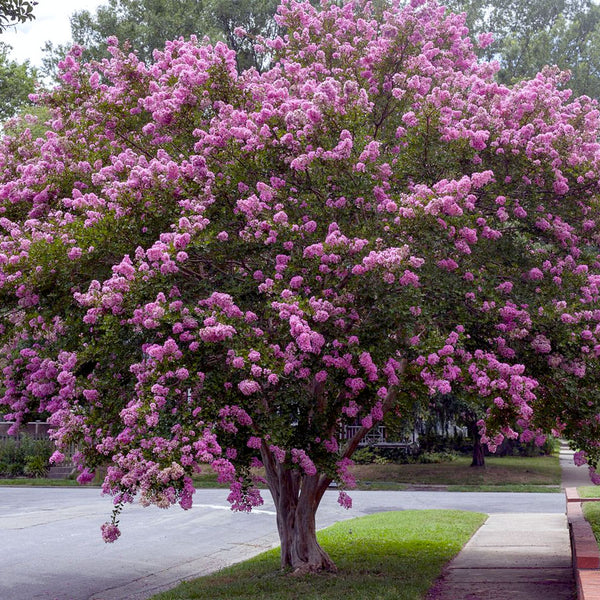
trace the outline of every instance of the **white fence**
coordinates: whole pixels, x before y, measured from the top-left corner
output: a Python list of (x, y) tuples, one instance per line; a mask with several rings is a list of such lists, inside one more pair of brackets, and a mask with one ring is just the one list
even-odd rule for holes
[[(359, 447), (371, 446), (375, 446), (379, 448), (399, 448), (408, 453), (414, 453), (418, 448), (418, 443), (414, 438), (414, 434), (412, 440), (408, 439), (400, 440), (395, 439), (390, 441), (387, 436), (386, 427), (381, 425), (371, 429), (359, 443)], [(340, 438), (343, 441), (351, 439), (362, 427), (358, 425), (354, 426), (346, 426)]]
[[(386, 435), (385, 426), (378, 426), (372, 428), (363, 438), (359, 443), (359, 446), (366, 446), (386, 443)], [(352, 438), (363, 428), (360, 426), (346, 426), (342, 436), (342, 440), (347, 440)]]

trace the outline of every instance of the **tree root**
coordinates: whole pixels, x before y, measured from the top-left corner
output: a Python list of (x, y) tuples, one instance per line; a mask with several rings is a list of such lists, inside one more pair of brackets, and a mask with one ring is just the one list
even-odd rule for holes
[(338, 571), (337, 567), (333, 563), (326, 565), (318, 565), (310, 564), (306, 563), (297, 567), (289, 573), (290, 576), (295, 577), (299, 577), (310, 574), (323, 573), (323, 572), (332, 573), (337, 573)]

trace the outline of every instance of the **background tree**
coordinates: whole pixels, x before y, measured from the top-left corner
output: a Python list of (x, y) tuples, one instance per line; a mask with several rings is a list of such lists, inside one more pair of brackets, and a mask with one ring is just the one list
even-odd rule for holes
[[(254, 67), (262, 71), (268, 64), (268, 57), (263, 53), (257, 53), (254, 40), (258, 36), (273, 38), (280, 32), (274, 17), (278, 4), (278, 0), (258, 0), (251, 2), (244, 0), (207, 0), (205, 21), (209, 35), (211, 31), (216, 33), (216, 39), (221, 39), (227, 43), (229, 47), (236, 51), (237, 62), (240, 69)], [(235, 31), (239, 28), (246, 32), (245, 36), (240, 35)]]
[[(558, 73), (550, 69), (509, 89), (494, 80), (494, 68), (478, 62), (460, 17), (421, 0), (372, 14), (369, 3), (324, 3), (322, 9), (286, 0), (278, 12), (287, 36), (261, 42), (274, 57), (271, 70), (238, 72), (234, 53), (225, 46), (173, 40), (148, 64), (109, 41), (112, 60), (82, 66), (78, 47), (63, 61), (62, 86), (43, 99), (53, 114), (43, 138), (35, 139), (29, 130), (0, 142), (0, 284), (1, 400), (15, 426), (43, 411), (49, 413), (59, 449), (72, 442), (79, 446), (80, 482), (89, 480), (98, 466), (109, 466), (102, 488), (114, 496), (115, 514), (101, 529), (106, 542), (119, 537), (118, 512), (137, 495), (143, 504), (192, 506), (193, 474), (208, 464), (230, 487), (232, 508), (246, 511), (262, 502), (255, 468), (262, 465), (276, 507), (283, 565), (301, 571), (335, 568), (315, 537), (315, 512), (331, 481), (340, 482), (340, 504), (349, 506), (351, 456), (364, 436), (389, 413), (451, 392), (484, 405), (486, 417), (477, 424), (483, 441), (492, 451), (506, 438), (543, 442), (543, 431), (564, 434), (582, 449), (577, 459), (595, 465), (599, 457), (600, 254), (599, 247), (600, 114), (594, 101), (570, 98)], [(362, 427), (348, 443), (339, 443), (343, 427), (358, 420)]]
[(29, 62), (19, 63), (10, 58), (11, 47), (5, 44), (0, 42), (0, 122), (3, 122), (14, 115), (25, 106), (32, 106), (28, 96), (36, 91), (36, 83), (37, 75), (35, 69), (31, 68)]
[(479, 51), (479, 56), (485, 60), (498, 59), (500, 64), (499, 80), (505, 83), (514, 83), (519, 80), (532, 77), (546, 65), (556, 65), (563, 70), (570, 70), (573, 76), (567, 85), (578, 95), (586, 94), (596, 98), (600, 97), (600, 6), (589, 0), (544, 0), (533, 2), (526, 2), (522, 0), (500, 0), (492, 2), (485, 0), (450, 0), (446, 4), (452, 10), (466, 12), (468, 25), (474, 37), (490, 31), (494, 34), (494, 43)]
[[(107, 56), (107, 37), (115, 36), (123, 42), (128, 41), (144, 62), (151, 62), (153, 49), (163, 49), (165, 41), (195, 35), (201, 38), (207, 34), (214, 41), (222, 40), (235, 50), (239, 69), (254, 66), (261, 70), (265, 65), (265, 57), (257, 54), (250, 38), (259, 35), (274, 37), (277, 32), (277, 26), (273, 18), (278, 4), (276, 0), (261, 0), (249, 2), (240, 0), (108, 0), (108, 4), (97, 8), (95, 14), (85, 10), (75, 12), (71, 17), (71, 33), (74, 43), (82, 45), (85, 49), (84, 59), (100, 59)], [(44, 72), (55, 74), (58, 61), (65, 56), (69, 48), (64, 45), (56, 47), (49, 43), (45, 43)], [(247, 32), (250, 37), (242, 37), (234, 33), (238, 27)]]
[(449, 394), (439, 394), (432, 397), (426, 407), (421, 406), (423, 414), (419, 420), (422, 433), (423, 443), (427, 448), (431, 443), (433, 451), (438, 450), (437, 446), (451, 444), (450, 448), (460, 440), (462, 447), (466, 443), (461, 432), (457, 438), (457, 428), (465, 428), (472, 443), (471, 453), (472, 457), (471, 467), (485, 467), (485, 446), (481, 441), (481, 435), (478, 423), (485, 417), (486, 409), (486, 399), (475, 396), (465, 398), (452, 393)]
[[(533, 3), (520, 0), (501, 0), (494, 2), (483, 0), (449, 0), (445, 5), (456, 12), (465, 11), (469, 28), (474, 38), (481, 34), (493, 31), (495, 43), (478, 51), (479, 57), (485, 60), (498, 59), (501, 65), (499, 81), (509, 84), (532, 77), (546, 65), (557, 65), (562, 69), (571, 71), (572, 77), (568, 85), (576, 95), (585, 94), (600, 97), (600, 7), (589, 0), (545, 0)], [(209, 36), (214, 40), (221, 39), (237, 52), (238, 68), (243, 69), (253, 65), (260, 70), (266, 67), (268, 58), (265, 54), (257, 55), (252, 36), (274, 37), (278, 32), (273, 16), (277, 5), (276, 0), (249, 2), (245, 0), (108, 0), (108, 5), (99, 7), (94, 14), (84, 10), (76, 12), (70, 17), (73, 42), (86, 47), (85, 57), (97, 59), (106, 56), (106, 39), (112, 35), (123, 41), (128, 40), (146, 63), (151, 61), (153, 48), (162, 48), (166, 40), (188, 35)], [(56, 75), (58, 62), (68, 51), (68, 45), (54, 46), (47, 41), (43, 61), (45, 74)], [(237, 27), (249, 32), (249, 38), (235, 35)], [(378, 7), (385, 6), (386, 0), (375, 2)]]
[(52, 119), (52, 114), (49, 108), (45, 105), (35, 105), (25, 106), (22, 110), (13, 117), (3, 123), (3, 133), (15, 137), (23, 135), (30, 136), (34, 139), (44, 138), (46, 132), (51, 129), (50, 123)]
[(0, 33), (12, 25), (34, 19), (33, 9), (38, 3), (37, 1), (17, 0), (0, 0)]

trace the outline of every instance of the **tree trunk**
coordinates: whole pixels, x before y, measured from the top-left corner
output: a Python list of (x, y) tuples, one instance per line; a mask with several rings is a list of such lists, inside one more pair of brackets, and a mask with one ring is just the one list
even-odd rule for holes
[(266, 479), (275, 503), (278, 529), (281, 545), (281, 568), (291, 568), (295, 574), (324, 571), (336, 571), (335, 564), (317, 542), (315, 516), (322, 497), (329, 484), (330, 480), (318, 474), (313, 476), (301, 475), (298, 471), (289, 469), (274, 460), (272, 454), (266, 447), (261, 452), (266, 471)]
[[(261, 457), (265, 470), (267, 483), (276, 507), (278, 532), (281, 544), (281, 568), (291, 568), (295, 574), (324, 571), (336, 572), (337, 568), (329, 556), (319, 545), (316, 536), (316, 512), (323, 496), (332, 480), (325, 475), (317, 474), (310, 476), (277, 462), (264, 439), (261, 448)], [(342, 452), (343, 458), (349, 458), (357, 448), (360, 442), (372, 427), (361, 427), (359, 431), (348, 441)], [(392, 387), (389, 391), (384, 402), (384, 412), (388, 411), (397, 394), (396, 388)], [(403, 372), (408, 361), (401, 359), (400, 364)]]
[(478, 426), (474, 425), (470, 427), (473, 440), (473, 450), (471, 467), (484, 467), (485, 465), (484, 449), (482, 444), (480, 435), (477, 427)]

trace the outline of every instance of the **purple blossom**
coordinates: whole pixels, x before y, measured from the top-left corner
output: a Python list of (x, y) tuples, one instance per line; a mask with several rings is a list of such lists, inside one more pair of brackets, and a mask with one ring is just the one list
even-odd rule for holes
[(104, 523), (101, 527), (102, 536), (103, 540), (107, 543), (112, 543), (116, 541), (120, 537), (121, 533), (117, 525), (109, 523)]
[(261, 390), (261, 387), (259, 383), (253, 380), (246, 380), (248, 379), (242, 381), (238, 384), (238, 388), (244, 395), (248, 396)]

